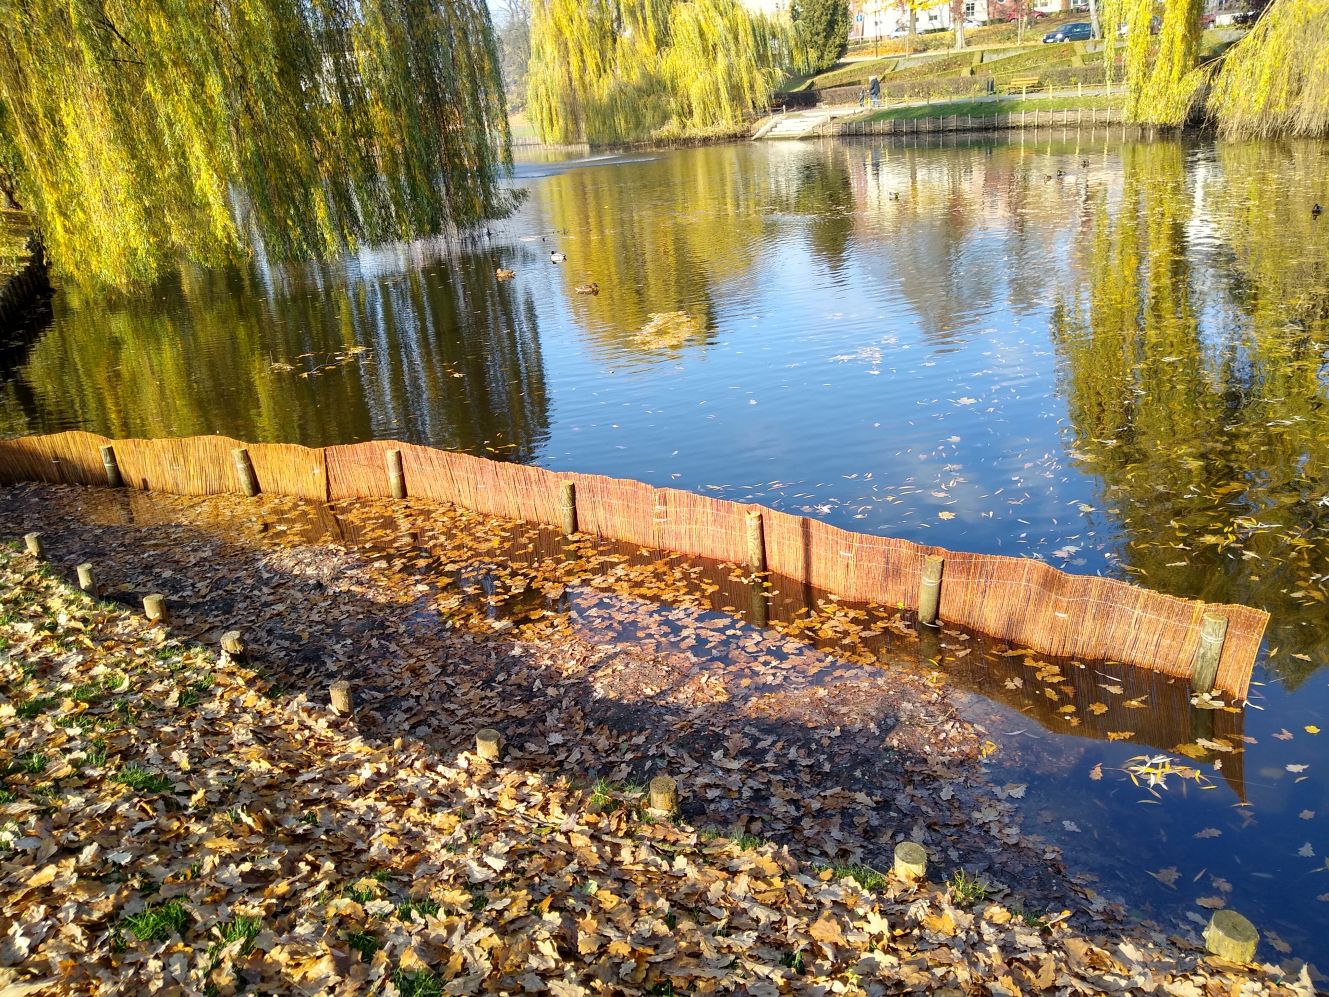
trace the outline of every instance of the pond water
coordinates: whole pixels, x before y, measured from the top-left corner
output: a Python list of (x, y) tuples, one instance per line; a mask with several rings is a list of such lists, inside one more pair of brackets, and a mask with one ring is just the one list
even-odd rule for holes
[[(989, 715), (1001, 781), (1026, 785), (1026, 819), (1102, 880), (1102, 888), (1169, 920), (1209, 916), (1197, 901), (1230, 903), (1301, 954), (1329, 965), (1329, 944), (1317, 930), (1329, 906), (1329, 473), (1329, 218), (1315, 220), (1310, 205), (1329, 202), (1329, 144), (1131, 141), (1102, 131), (925, 144), (884, 140), (736, 145), (590, 160), (519, 163), (515, 182), (531, 192), (519, 212), (461, 248), (421, 243), (368, 250), (334, 265), (185, 272), (138, 296), (110, 299), (67, 289), (56, 298), (54, 320), (0, 376), (0, 434), (82, 428), (114, 436), (220, 434), (317, 445), (390, 437), (761, 502), (854, 529), (964, 549), (1038, 557), (1073, 572), (1108, 573), (1176, 594), (1256, 605), (1274, 614), (1249, 707), (1215, 735), (1185, 727), (1170, 746), (1153, 736), (1060, 718), (970, 674), (961, 684), (989, 693), (972, 707)], [(1191, 741), (1212, 788), (1172, 777), (1155, 798), (1118, 772), (1131, 757)], [(1095, 688), (1087, 679), (1071, 698), (1092, 717)]]

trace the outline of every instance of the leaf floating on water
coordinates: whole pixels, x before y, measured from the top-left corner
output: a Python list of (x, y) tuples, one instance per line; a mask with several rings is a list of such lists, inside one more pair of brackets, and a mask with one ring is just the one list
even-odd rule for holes
[(1309, 858), (1315, 857), (1315, 852), (1313, 846), (1310, 842), (1306, 842), (1297, 852), (1298, 857)]
[(1099, 781), (1103, 778), (1102, 766), (1102, 762), (1096, 764), (1091, 770), (1088, 777), (1093, 781)]
[(1109, 731), (1107, 735), (1108, 741), (1115, 741), (1128, 740), (1135, 736), (1135, 731)]
[(1289, 773), (1298, 774), (1305, 772), (1310, 766), (1306, 764), (1301, 764), (1287, 764), (1285, 768)]
[(1299, 818), (1303, 820), (1312, 820), (1315, 816), (1315, 811), (1307, 810), (1300, 811)]
[(1209, 827), (1196, 833), (1194, 837), (1198, 839), (1205, 839), (1217, 837), (1221, 835), (1221, 831), (1215, 828)]
[(1294, 735), (1286, 729), (1283, 729), (1272, 735), (1276, 739), (1284, 741), (1288, 741), (1292, 740)]
[(1225, 898), (1219, 896), (1200, 897), (1196, 901), (1197, 905), (1213, 910), (1221, 909), (1226, 906), (1226, 902)]
[(1317, 735), (1321, 732), (1319, 727), (1312, 724), (1304, 726), (1304, 730), (1308, 733), (1313, 735)]
[(1167, 867), (1155, 872), (1151, 870), (1148, 874), (1157, 880), (1165, 886), (1173, 888), (1180, 876), (1179, 870), (1175, 867)]

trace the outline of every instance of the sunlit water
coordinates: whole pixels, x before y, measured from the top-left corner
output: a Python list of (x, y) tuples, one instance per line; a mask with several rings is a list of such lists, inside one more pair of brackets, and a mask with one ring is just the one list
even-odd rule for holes
[[(53, 319), (0, 382), (0, 429), (9, 434), (80, 427), (114, 436), (213, 434), (321, 445), (383, 436), (762, 502), (857, 529), (964, 549), (1038, 557), (1071, 571), (1109, 573), (1177, 594), (1258, 605), (1274, 614), (1250, 707), (1240, 719), (1245, 758), (1210, 754), (1211, 790), (1173, 780), (1153, 798), (1116, 770), (1153, 741), (1073, 728), (1008, 696), (991, 706), (1001, 780), (1028, 783), (1025, 818), (1116, 894), (1171, 920), (1209, 915), (1195, 900), (1219, 897), (1307, 955), (1329, 964), (1329, 945), (1315, 928), (1329, 913), (1329, 674), (1320, 668), (1329, 652), (1329, 413), (1325, 366), (1329, 329), (1329, 218), (1314, 220), (1311, 204), (1329, 204), (1329, 146), (1307, 143), (1230, 146), (1127, 141), (1098, 132), (944, 146), (861, 142), (736, 145), (583, 162), (519, 164), (515, 182), (530, 191), (520, 212), (461, 250), (420, 244), (367, 251), (337, 266), (186, 273), (128, 300), (62, 293)], [(495, 281), (497, 266), (516, 270), (514, 281)]]

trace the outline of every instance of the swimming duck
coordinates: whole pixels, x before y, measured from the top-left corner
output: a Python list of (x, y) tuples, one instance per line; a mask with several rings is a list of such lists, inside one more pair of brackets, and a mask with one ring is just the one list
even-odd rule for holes
[(1313, 205), (1311, 211), (1313, 219), (1318, 219), (1323, 210), (1320, 204), (1318, 202)]
[(516, 275), (515, 270), (498, 267), (495, 272), (496, 279), (499, 281), (506, 281), (514, 279)]
[(594, 282), (589, 282), (575, 286), (574, 291), (579, 294), (588, 295), (598, 295), (599, 291), (598, 283)]
[(558, 264), (566, 261), (567, 257), (565, 253), (558, 251), (550, 251), (550, 258), (551, 262)]

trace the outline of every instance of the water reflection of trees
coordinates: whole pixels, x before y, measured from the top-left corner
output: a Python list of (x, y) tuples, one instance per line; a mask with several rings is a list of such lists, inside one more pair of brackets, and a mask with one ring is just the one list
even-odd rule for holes
[(187, 270), (149, 296), (94, 301), (71, 287), (60, 320), (34, 344), (19, 377), (23, 390), (7, 391), (6, 426), (15, 408), (23, 408), (31, 426), (77, 425), (115, 436), (186, 435), (221, 432), (244, 439), (292, 441), (316, 445), (377, 437), (389, 437), (521, 459), (532, 459), (548, 433), (548, 402), (533, 300), (510, 286), (495, 286), (492, 273), (475, 261), (391, 261), (358, 280), (326, 267), (267, 276), (254, 270)]
[(1125, 146), (1119, 203), (1103, 194), (1075, 246), (1081, 289), (1054, 310), (1053, 334), (1063, 360), (1062, 383), (1069, 404), (1076, 452), (1085, 467), (1103, 480), (1102, 503), (1120, 530), (1123, 562), (1146, 584), (1189, 596), (1258, 605), (1273, 612), (1272, 643), (1284, 646), (1274, 665), (1289, 682), (1301, 681), (1315, 666), (1291, 654), (1317, 658), (1329, 649), (1329, 631), (1324, 626), (1329, 595), (1322, 569), (1329, 549), (1329, 427), (1324, 380), (1329, 234), (1314, 229), (1306, 196), (1329, 164), (1323, 147), (1242, 146), (1221, 148), (1215, 163), (1189, 162), (1178, 144), (1153, 143)]

